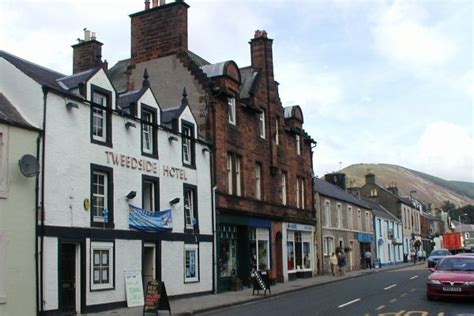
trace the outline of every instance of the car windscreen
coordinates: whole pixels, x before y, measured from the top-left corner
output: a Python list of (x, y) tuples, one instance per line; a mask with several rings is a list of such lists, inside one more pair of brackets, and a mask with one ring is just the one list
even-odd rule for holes
[(438, 263), (436, 267), (436, 270), (443, 271), (474, 271), (474, 258), (445, 258), (438, 262)]
[(430, 256), (445, 256), (451, 254), (448, 251), (444, 250), (435, 250), (431, 252)]

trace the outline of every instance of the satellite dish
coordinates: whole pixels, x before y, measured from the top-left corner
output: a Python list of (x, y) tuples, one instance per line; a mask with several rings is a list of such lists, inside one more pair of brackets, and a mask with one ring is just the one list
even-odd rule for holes
[(19, 161), (19, 165), (20, 171), (24, 177), (33, 177), (37, 175), (39, 171), (39, 164), (37, 160), (34, 156), (27, 154), (26, 153)]

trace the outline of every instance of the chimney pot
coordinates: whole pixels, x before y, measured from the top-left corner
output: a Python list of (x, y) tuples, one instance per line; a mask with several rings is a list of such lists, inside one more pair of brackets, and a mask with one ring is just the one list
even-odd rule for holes
[(145, 0), (145, 10), (151, 9), (150, 8), (150, 0)]
[(153, 6), (151, 7), (157, 7), (158, 5), (158, 0), (153, 0)]
[(92, 34), (91, 37), (92, 40), (96, 40), (96, 33), (94, 32), (90, 33)]
[(90, 41), (91, 34), (90, 30), (87, 30), (87, 28), (84, 28), (84, 40), (86, 41)]

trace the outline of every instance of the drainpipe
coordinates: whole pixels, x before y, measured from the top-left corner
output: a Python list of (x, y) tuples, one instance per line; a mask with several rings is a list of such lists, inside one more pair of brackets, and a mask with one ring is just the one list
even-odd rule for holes
[(217, 295), (217, 270), (218, 272), (217, 265), (217, 252), (216, 247), (217, 249), (216, 224), (216, 211), (215, 202), (216, 192), (217, 186), (213, 186), (215, 187), (212, 187), (212, 216), (213, 244), (213, 293)]
[[(40, 291), (39, 288), (39, 278), (38, 274), (39, 268), (38, 240), (39, 235), (38, 222), (39, 216), (38, 212), (39, 206), (39, 183), (40, 175), (37, 173), (35, 181), (35, 223), (34, 221), (35, 227), (35, 277), (36, 299), (35, 298), (36, 306), (36, 311), (39, 315), (39, 305), (40, 307), (39, 296)], [(39, 161), (41, 138), (42, 132), (40, 132), (37, 138), (37, 142), (36, 157)]]
[[(42, 150), (42, 162), (41, 185), (41, 221), (39, 233), (40, 237), (40, 269), (39, 273), (40, 281), (40, 312), (43, 312), (44, 304), (44, 295), (43, 291), (44, 279), (43, 275), (44, 263), (43, 257), (44, 247), (44, 225), (45, 211), (44, 207), (45, 177), (45, 149), (46, 137), (43, 137)], [(43, 86), (43, 133), (45, 136), (46, 128), (46, 119), (47, 103), (47, 99), (48, 89)]]

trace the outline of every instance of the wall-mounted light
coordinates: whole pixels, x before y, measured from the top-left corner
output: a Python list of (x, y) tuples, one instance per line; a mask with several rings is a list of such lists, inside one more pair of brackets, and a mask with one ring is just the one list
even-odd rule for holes
[(73, 108), (77, 108), (77, 109), (79, 108), (78, 104), (70, 101), (66, 103), (66, 106), (67, 110), (71, 110)]
[(177, 143), (178, 139), (178, 138), (174, 136), (169, 136), (168, 139), (171, 144), (173, 141), (176, 141)]
[(136, 191), (130, 191), (126, 196), (127, 199), (129, 200), (135, 198), (137, 193)]
[(132, 127), (135, 128), (136, 128), (136, 127), (135, 123), (128, 121), (125, 123), (125, 127), (128, 129)]
[(170, 205), (174, 205), (180, 202), (180, 198), (177, 197), (169, 201)]
[(203, 147), (205, 148), (202, 148), (202, 153), (205, 154), (205, 153), (210, 151), (209, 150), (207, 147)]

